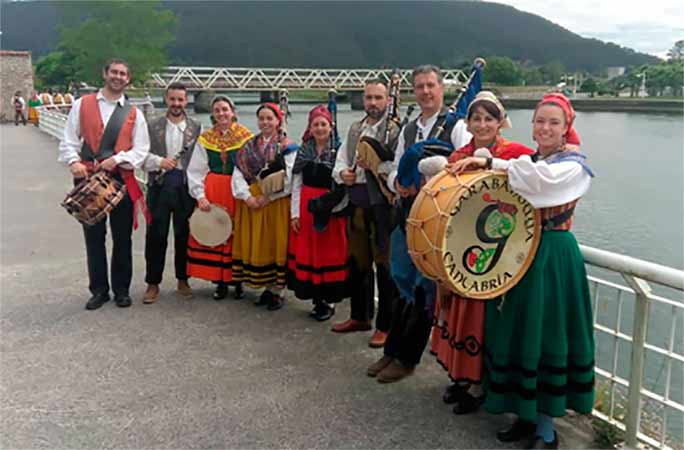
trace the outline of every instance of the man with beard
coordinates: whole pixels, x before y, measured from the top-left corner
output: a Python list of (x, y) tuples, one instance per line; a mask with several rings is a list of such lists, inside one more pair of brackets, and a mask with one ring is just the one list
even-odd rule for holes
[[(412, 374), (419, 361), (428, 342), (432, 326), (432, 314), (436, 293), (435, 283), (419, 274), (408, 253), (404, 222), (399, 224), (391, 234), (391, 274), (401, 294), (396, 306), (391, 326), (384, 349), (384, 356), (368, 368), (367, 374), (382, 383), (390, 383), (398, 381)], [(417, 66), (413, 72), (413, 85), (415, 98), (421, 110), (420, 116), (408, 123), (402, 130), (398, 140), (393, 163), (387, 181), (387, 186), (400, 196), (400, 216), (405, 218), (418, 191), (415, 185), (401, 183), (406, 177), (399, 170), (401, 158), (407, 150), (415, 144), (435, 136), (437, 128), (446, 118), (448, 111), (444, 104), (444, 87), (441, 72), (435, 65)], [(468, 143), (471, 137), (463, 120), (458, 120), (447, 126), (441, 136), (446, 136), (453, 148), (457, 149)]]
[[(133, 169), (141, 167), (149, 151), (149, 139), (147, 127), (143, 114), (126, 100), (124, 92), (131, 79), (128, 63), (119, 59), (112, 59), (103, 68), (104, 87), (97, 92), (84, 96), (75, 101), (70, 111), (59, 148), (59, 161), (68, 165), (76, 185), (96, 170), (109, 171), (115, 179), (125, 184), (126, 190), (123, 198), (109, 215), (113, 244), (111, 263), (112, 289), (117, 307), (128, 307), (132, 304), (129, 292), (132, 275), (132, 231), (137, 225), (136, 214), (138, 210), (146, 211), (144, 196), (133, 174)], [(106, 218), (95, 225), (83, 227), (86, 244), (89, 286), (92, 296), (86, 304), (86, 309), (91, 310), (99, 308), (110, 299), (106, 247)], [(149, 216), (145, 213), (145, 218), (149, 221)]]
[(393, 121), (387, 121), (386, 113), (388, 102), (388, 90), (381, 80), (371, 80), (366, 83), (364, 90), (364, 108), (367, 115), (360, 121), (354, 122), (349, 129), (348, 136), (337, 154), (333, 175), (336, 181), (347, 186), (350, 200), (353, 208), (348, 226), (350, 276), (348, 280), (351, 297), (351, 318), (346, 321), (333, 326), (332, 331), (342, 333), (371, 330), (375, 306), (374, 293), (376, 275), (379, 301), (375, 326), (376, 330), (368, 345), (376, 348), (384, 345), (391, 321), (393, 306), (398, 296), (398, 291), (389, 273), (389, 234), (391, 230), (389, 223), (391, 206), (378, 185), (385, 180), (378, 180), (368, 167), (363, 167), (357, 156), (357, 147), (361, 138), (367, 136), (383, 144), (388, 126), (390, 131), (387, 150), (393, 152), (399, 133), (399, 126)]
[(149, 122), (150, 152), (143, 167), (148, 173), (147, 203), (153, 218), (152, 223), (147, 227), (145, 251), (147, 289), (143, 298), (143, 303), (154, 303), (157, 299), (164, 269), (168, 235), (172, 213), (173, 217), (175, 270), (177, 282), (177, 292), (186, 297), (191, 296), (192, 292), (187, 280), (187, 247), (189, 231), (188, 220), (196, 203), (189, 194), (186, 171), (196, 142), (201, 132), (200, 123), (188, 117), (185, 110), (187, 103), (187, 89), (182, 83), (172, 83), (166, 88), (165, 101), (167, 108), (166, 115)]

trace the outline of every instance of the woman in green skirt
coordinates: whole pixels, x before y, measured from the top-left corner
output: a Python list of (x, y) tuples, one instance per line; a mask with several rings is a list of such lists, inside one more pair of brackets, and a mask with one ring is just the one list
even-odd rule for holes
[(578, 149), (579, 139), (573, 128), (574, 112), (569, 100), (563, 94), (548, 94), (538, 103), (533, 116), (533, 137), (538, 147), (536, 154), (509, 161), (489, 158), (468, 158), (450, 165), (453, 174), (476, 168), (493, 168), (507, 171), (510, 186), (541, 212), (543, 229), (540, 244), (531, 266), (520, 282), (500, 299), (488, 302), (486, 313), (485, 336), (485, 409), (492, 413), (514, 413), (518, 418), (510, 428), (497, 434), (499, 441), (508, 442), (529, 439), (527, 448), (558, 448), (558, 438), (551, 418), (565, 416), (567, 408), (586, 414), (592, 411), (594, 395), (594, 345), (591, 303), (584, 262), (575, 237), (570, 231), (575, 206), (589, 188), (593, 174)]

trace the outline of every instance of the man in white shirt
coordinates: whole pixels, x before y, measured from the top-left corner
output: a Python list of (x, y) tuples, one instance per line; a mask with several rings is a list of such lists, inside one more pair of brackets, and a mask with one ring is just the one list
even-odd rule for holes
[[(117, 306), (126, 307), (131, 305), (129, 290), (132, 277), (132, 230), (136, 224), (135, 213), (140, 207), (145, 214), (144, 198), (133, 174), (133, 169), (141, 167), (149, 150), (149, 139), (147, 127), (143, 114), (125, 100), (124, 92), (130, 81), (129, 65), (124, 61), (115, 59), (108, 62), (103, 69), (104, 87), (97, 93), (84, 96), (75, 101), (67, 119), (63, 138), (59, 146), (59, 161), (68, 165), (76, 185), (96, 170), (105, 170), (110, 172), (114, 178), (125, 184), (127, 193), (109, 215), (113, 244), (111, 263), (112, 288)], [(84, 226), (90, 290), (92, 295), (85, 308), (94, 311), (110, 299), (106, 247), (106, 219), (94, 225)]]
[(371, 347), (378, 348), (383, 346), (391, 323), (393, 306), (398, 298), (398, 292), (389, 272), (389, 235), (391, 231), (389, 223), (391, 205), (379, 186), (386, 181), (379, 179), (358, 160), (357, 151), (361, 137), (373, 138), (380, 145), (384, 145), (385, 135), (389, 126), (389, 140), (386, 151), (393, 152), (399, 133), (399, 126), (393, 121), (387, 122), (388, 90), (383, 81), (377, 79), (368, 81), (364, 88), (364, 109), (367, 115), (361, 120), (353, 123), (338, 153), (332, 175), (336, 182), (347, 186), (352, 208), (351, 216), (348, 222), (348, 245), (350, 272), (348, 283), (351, 300), (350, 319), (334, 325), (332, 331), (342, 333), (371, 330), (375, 308), (375, 285), (377, 279), (378, 299), (378, 311), (375, 323), (376, 329), (369, 343)]
[[(434, 282), (423, 277), (413, 263), (408, 253), (405, 231), (405, 219), (419, 188), (413, 184), (403, 185), (398, 172), (399, 163), (406, 150), (415, 144), (431, 138), (436, 138), (442, 141), (450, 142), (455, 150), (470, 142), (471, 136), (462, 120), (445, 125), (448, 111), (444, 104), (444, 87), (440, 68), (430, 65), (416, 67), (413, 72), (413, 86), (416, 100), (421, 110), (420, 116), (408, 123), (402, 130), (399, 137), (393, 163), (385, 165), (384, 169), (389, 171), (387, 183), (389, 188), (400, 196), (398, 210), (399, 224), (391, 235), (391, 272), (400, 293), (389, 333), (384, 348), (384, 356), (368, 368), (368, 376), (376, 376), (380, 383), (390, 383), (398, 381), (412, 374), (419, 362), (429, 339), (432, 325), (431, 314), (436, 293)], [(439, 129), (443, 124), (445, 129)]]
[(12, 98), (11, 102), (13, 107), (15, 111), (15, 119), (14, 117), (15, 126), (18, 126), (20, 119), (25, 127), (27, 123), (26, 112), (26, 103), (21, 95), (21, 91), (17, 91)]
[(154, 303), (157, 299), (164, 268), (170, 222), (173, 214), (175, 271), (177, 282), (177, 291), (184, 296), (190, 296), (192, 292), (187, 280), (187, 247), (189, 232), (188, 220), (195, 206), (195, 200), (189, 195), (186, 170), (197, 140), (201, 132), (201, 124), (186, 115), (187, 97), (186, 87), (181, 83), (172, 83), (166, 88), (165, 99), (167, 110), (165, 115), (150, 122), (148, 127), (150, 139), (150, 150), (143, 167), (148, 173), (147, 203), (152, 216), (152, 223), (147, 227), (145, 248), (146, 270), (145, 280), (148, 285), (143, 299), (143, 303)]

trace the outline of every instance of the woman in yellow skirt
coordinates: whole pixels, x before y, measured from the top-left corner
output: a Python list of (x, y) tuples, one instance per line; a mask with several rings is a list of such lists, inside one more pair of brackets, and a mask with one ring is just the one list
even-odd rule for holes
[(247, 283), (250, 287), (265, 288), (255, 305), (261, 306), (266, 305), (267, 309), (273, 311), (280, 309), (283, 305), (282, 291), (286, 283), (286, 269), (290, 214), (290, 201), (292, 170), (298, 147), (286, 137), (282, 129), (283, 113), (276, 103), (264, 103), (256, 110), (260, 133), (252, 139), (237, 153), (232, 182), (233, 194), (236, 200), (235, 229), (233, 248), (233, 280)]

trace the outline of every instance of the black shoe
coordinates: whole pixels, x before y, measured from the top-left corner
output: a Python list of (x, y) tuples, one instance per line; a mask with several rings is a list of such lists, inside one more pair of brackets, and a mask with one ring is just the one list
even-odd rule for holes
[(264, 290), (257, 300), (254, 302), (255, 306), (262, 306), (269, 305), (271, 302), (274, 295), (271, 291), (267, 290)]
[(459, 415), (468, 414), (477, 411), (484, 402), (485, 396), (475, 397), (470, 394), (466, 392), (462, 398), (458, 401), (452, 410), (454, 414)]
[(88, 310), (95, 310), (101, 307), (102, 305), (110, 300), (109, 293), (105, 292), (106, 293), (101, 293), (95, 294), (90, 298), (86, 304), (85, 308)]
[(275, 311), (280, 309), (283, 307), (284, 303), (284, 299), (282, 296), (278, 295), (272, 295), (269, 303), (267, 306), (267, 310), (271, 311)]
[(554, 430), (554, 437), (553, 441), (549, 443), (545, 442), (541, 436), (535, 436), (531, 438), (529, 443), (526, 449), (558, 449), (559, 445), (558, 436)]
[(228, 288), (226, 284), (224, 283), (218, 283), (215, 291), (212, 296), (213, 299), (217, 301), (224, 300), (228, 293)]
[(468, 385), (461, 385), (457, 383), (454, 383), (447, 387), (444, 394), (442, 398), (445, 404), (453, 404), (459, 402), (467, 393)]
[(326, 303), (321, 303), (315, 308), (314, 319), (320, 322), (326, 321), (330, 319), (334, 315), (335, 311), (335, 307)]
[(132, 305), (132, 301), (129, 295), (127, 294), (116, 294), (114, 300), (117, 306), (122, 308), (126, 307), (130, 307)]
[(517, 419), (510, 428), (498, 432), (496, 436), (500, 442), (513, 442), (532, 437), (535, 435), (536, 430), (536, 426), (534, 423), (518, 419)]
[(242, 285), (242, 283), (238, 283), (235, 287), (234, 289), (233, 298), (237, 300), (243, 299), (245, 296)]

